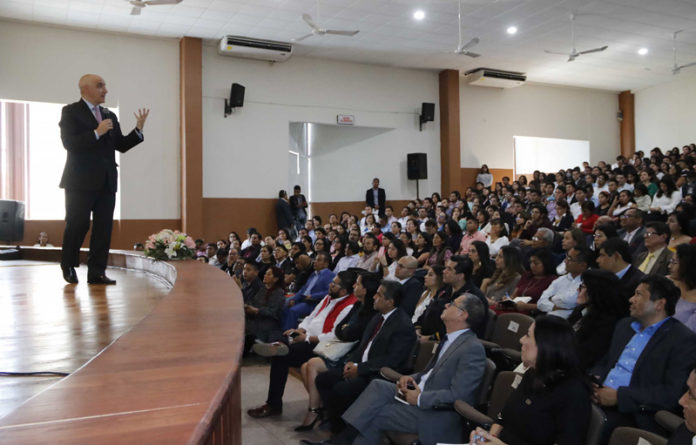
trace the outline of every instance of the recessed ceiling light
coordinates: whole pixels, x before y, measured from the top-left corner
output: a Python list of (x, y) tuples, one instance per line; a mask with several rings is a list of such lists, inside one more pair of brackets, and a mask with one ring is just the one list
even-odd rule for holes
[(645, 55), (649, 53), (648, 48), (643, 47), (638, 50), (638, 54), (641, 55)]
[(422, 10), (416, 10), (413, 14), (413, 18), (416, 20), (423, 20), (425, 17), (425, 12)]
[(511, 26), (507, 28), (506, 32), (511, 35), (513, 35), (517, 33), (518, 29), (516, 26)]

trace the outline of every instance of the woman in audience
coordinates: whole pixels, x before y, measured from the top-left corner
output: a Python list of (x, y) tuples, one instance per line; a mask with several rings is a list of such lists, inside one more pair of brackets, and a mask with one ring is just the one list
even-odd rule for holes
[(276, 243), (282, 243), (286, 248), (286, 249), (290, 250), (292, 244), (290, 240), (290, 237), (286, 229), (282, 228), (278, 230), (278, 234), (277, 236)]
[(398, 281), (395, 274), (396, 266), (399, 259), (407, 255), (405, 246), (398, 238), (390, 241), (386, 251), (386, 255), (384, 256), (378, 257), (384, 279), (388, 279)]
[(314, 243), (314, 252), (318, 252), (322, 251), (329, 252), (330, 246), (327, 245), (327, 241), (325, 239), (321, 238), (317, 238), (315, 242)]
[(418, 321), (425, 312), (426, 309), (433, 299), (437, 297), (438, 293), (443, 287), (442, 275), (444, 267), (436, 265), (429, 268), (424, 278), (424, 283), (425, 289), (418, 301), (412, 318), (412, 323), (416, 326), (420, 326)]
[(652, 199), (658, 190), (658, 186), (653, 181), (654, 173), (651, 169), (642, 170), (639, 176), (640, 182), (645, 186), (651, 199)]
[[(378, 273), (372, 273), (361, 270), (350, 269), (359, 274), (353, 287), (353, 293), (358, 300), (346, 316), (336, 324), (335, 333), (337, 340), (344, 344), (339, 347), (346, 349), (346, 343), (358, 344), (368, 323), (375, 313), (373, 298), (378, 288), (381, 277)], [(332, 368), (340, 368), (344, 366), (344, 359), (352, 349), (347, 349), (346, 354), (335, 360), (327, 359), (323, 354), (312, 358), (301, 366), (300, 370), (302, 377), (303, 383), (309, 394), (309, 407), (302, 424), (294, 428), (295, 431), (308, 431), (312, 429), (318, 420), (323, 419), (323, 413), (320, 396), (314, 380), (318, 374)]]
[(611, 200), (610, 202), (611, 195), (606, 191), (602, 191), (597, 195), (599, 204), (596, 208), (595, 211), (599, 216), (603, 216), (608, 214), (611, 207)]
[(375, 217), (374, 215), (370, 213), (370, 214), (366, 215), (363, 221), (361, 221), (361, 225), (360, 227), (361, 231), (361, 235), (363, 235), (369, 232), (371, 232), (373, 227), (376, 222)]
[(245, 313), (245, 353), (249, 352), (254, 343), (254, 340), (258, 339), (266, 343), (274, 342), (280, 340), (282, 335), (281, 327), (282, 315), (285, 299), (283, 290), (284, 280), (284, 272), (279, 268), (272, 266), (263, 275), (263, 286), (259, 290), (244, 307)]
[[(457, 219), (452, 218), (447, 220), (444, 227), (444, 231), (448, 238), (448, 246), (452, 252), (457, 251), (459, 247), (463, 233), (463, 229), (459, 225), (456, 220)], [(455, 210), (459, 210), (455, 208), (453, 211), (453, 215)]]
[(470, 279), (479, 289), (483, 280), (492, 276), (495, 270), (495, 262), (490, 259), (489, 249), (487, 244), (481, 241), (473, 241), (469, 248), (468, 255), (473, 264), (473, 272)]
[(415, 249), (413, 255), (418, 261), (418, 267), (423, 267), (426, 263), (430, 255), (432, 248), (432, 239), (430, 235), (426, 233), (421, 232), (416, 239), (415, 244)]
[(649, 220), (656, 220), (665, 221), (668, 214), (672, 213), (677, 204), (681, 201), (681, 192), (677, 188), (671, 176), (665, 174), (659, 183), (659, 189), (653, 199), (650, 209)]
[(510, 241), (507, 236), (507, 229), (502, 221), (499, 217), (491, 220), (491, 229), (486, 240), (486, 242), (491, 258), (495, 258), (502, 247), (508, 245)]
[(616, 323), (624, 316), (625, 305), (620, 294), (615, 291), (620, 285), (618, 277), (614, 273), (599, 269), (589, 269), (582, 274), (582, 283), (579, 290), (576, 307), (567, 319), (576, 332), (580, 362), (582, 370), (588, 370), (604, 356), (608, 350)]
[(479, 211), (476, 216), (478, 223), (478, 230), (485, 235), (488, 236), (490, 229), (490, 223), (489, 225), (490, 216), (488, 212), (484, 209)]
[[(571, 249), (577, 246), (584, 248), (586, 247), (586, 242), (585, 235), (580, 229), (576, 228), (572, 228), (564, 232), (561, 242), (561, 247), (563, 252), (567, 253)], [(565, 262), (564, 260), (557, 266), (556, 271), (557, 275), (563, 275), (566, 273)]]
[(426, 263), (429, 267), (436, 265), (443, 266), (444, 268), (445, 263), (453, 254), (447, 244), (447, 236), (444, 232), (438, 231), (433, 236), (433, 246), (429, 257)]
[(275, 259), (273, 255), (273, 248), (267, 244), (262, 246), (260, 250), (260, 259), (258, 275), (259, 277), (263, 277), (268, 269), (275, 264)]
[(492, 184), (493, 180), (493, 176), (491, 174), (487, 165), (483, 164), (476, 178), (476, 182), (482, 183), (484, 188), (490, 188)]
[(620, 191), (618, 197), (614, 201), (611, 206), (609, 214), (616, 220), (628, 209), (636, 207), (635, 201), (633, 200), (633, 196), (631, 191), (627, 189)]
[(232, 231), (233, 232), (229, 232), (228, 237), (229, 245), (232, 246), (232, 245), (235, 240), (241, 244), (241, 240), (236, 232)]
[(402, 232), (397, 235), (404, 245), (406, 249), (407, 255), (412, 256), (414, 252), (413, 246), (415, 245), (408, 234), (404, 232)]
[(550, 249), (546, 248), (540, 248), (532, 251), (529, 258), (530, 270), (524, 272), (511, 297), (513, 300), (518, 297), (527, 297), (531, 299), (527, 302), (507, 303), (503, 302), (499, 303), (497, 310), (513, 310), (525, 313), (531, 313), (537, 309), (536, 304), (542, 294), (554, 280), (558, 277), (555, 272), (555, 265), (553, 255)]
[(681, 244), (687, 244), (691, 242), (692, 238), (691, 234), (689, 230), (690, 222), (688, 215), (684, 212), (674, 212), (669, 215), (667, 222), (671, 234), (668, 246), (670, 250), (675, 251), (677, 246)]
[(586, 234), (592, 234), (594, 226), (599, 216), (593, 212), (595, 207), (593, 201), (584, 201), (581, 206), (582, 213), (578, 217), (574, 223)]
[(529, 214), (524, 212), (520, 212), (515, 215), (515, 223), (511, 231), (510, 235), (510, 239), (514, 239), (519, 238), (520, 234), (524, 231), (525, 227), (529, 221), (531, 221)]
[(346, 243), (343, 238), (339, 237), (335, 237), (331, 245), (331, 257), (332, 259), (330, 269), (334, 270), (340, 259), (345, 256), (345, 249)]
[(309, 235), (306, 235), (302, 236), (301, 241), (304, 247), (305, 253), (309, 256), (313, 258), (314, 256), (314, 245), (312, 240), (310, 236)]
[(435, 206), (440, 202), (442, 201), (440, 194), (436, 192), (433, 192), (431, 196), (431, 200), (434, 206)]
[(676, 254), (670, 262), (670, 273), (669, 277), (677, 284), (681, 291), (681, 295), (677, 303), (674, 317), (683, 323), (692, 330), (696, 332), (696, 245), (688, 244), (681, 244), (676, 247)]
[(495, 305), (505, 297), (511, 295), (516, 287), (524, 271), (521, 265), (519, 250), (513, 246), (504, 246), (496, 257), (495, 261), (496, 269), (491, 278), (484, 279), (480, 288), (483, 292), (491, 305)]
[(520, 383), (508, 398), (496, 422), (489, 431), (477, 427), (470, 435), (470, 443), (474, 445), (486, 443), (491, 445), (516, 444), (535, 444), (584, 445), (591, 415), (591, 400), (590, 387), (580, 368), (573, 331), (567, 321), (561, 318), (552, 316), (543, 316), (536, 319), (525, 336), (521, 339), (522, 347), (521, 351), (523, 363), (530, 368), (524, 375)]
[(607, 239), (614, 238), (618, 236), (616, 228), (613, 224), (602, 224), (595, 227), (593, 235), (593, 244), (589, 247), (597, 254), (602, 245)]
[(639, 183), (635, 185), (633, 195), (633, 199), (638, 209), (644, 212), (648, 212), (652, 201), (652, 199), (648, 193), (648, 191), (644, 184)]
[(410, 217), (406, 222), (406, 232), (411, 236), (412, 240), (416, 239), (419, 232), (420, 232), (417, 221), (414, 218)]
[(556, 202), (555, 208), (556, 210), (556, 215), (552, 223), (553, 229), (558, 232), (562, 232), (572, 227), (574, 220), (571, 212), (570, 211), (570, 207), (567, 201), (563, 199), (561, 199)]

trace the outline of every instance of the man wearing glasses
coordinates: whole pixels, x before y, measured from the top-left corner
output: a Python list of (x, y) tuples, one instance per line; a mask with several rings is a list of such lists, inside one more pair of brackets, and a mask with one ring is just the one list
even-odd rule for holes
[(638, 209), (628, 209), (620, 216), (620, 224), (622, 228), (618, 233), (619, 237), (628, 243), (631, 256), (635, 258), (646, 249), (644, 242), (645, 227), (643, 226), (644, 212)]
[(588, 250), (576, 247), (568, 250), (565, 260), (566, 269), (568, 273), (559, 277), (551, 283), (547, 289), (542, 294), (537, 303), (537, 309), (542, 312), (563, 318), (568, 318), (577, 304), (577, 299), (581, 282), (581, 275), (588, 267), (590, 254)]

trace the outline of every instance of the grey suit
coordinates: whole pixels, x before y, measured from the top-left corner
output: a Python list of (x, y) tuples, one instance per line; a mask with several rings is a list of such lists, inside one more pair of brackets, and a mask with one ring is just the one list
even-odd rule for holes
[[(645, 271), (650, 275), (657, 275), (666, 276), (669, 272), (669, 262), (673, 255), (672, 251), (665, 247), (660, 254), (653, 263), (652, 267), (649, 271)], [(638, 268), (643, 262), (649, 253), (646, 249), (643, 253), (638, 254), (633, 264), (634, 267)]]
[[(374, 380), (344, 414), (343, 419), (357, 429), (360, 433), (354, 444), (379, 444), (382, 431), (396, 431), (417, 433), (422, 444), (429, 445), (439, 442), (459, 443), (461, 439), (461, 427), (460, 416), (454, 411), (433, 411), (434, 406), (453, 404), (455, 400), (460, 399), (472, 404), (485, 369), (485, 353), (475, 334), (470, 330), (460, 335), (442, 354), (440, 358), (434, 357), (425, 370), (432, 369), (420, 398), (420, 406), (406, 405), (395, 400), (396, 388), (394, 384), (381, 380)], [(418, 383), (423, 376), (422, 372), (412, 376)]]

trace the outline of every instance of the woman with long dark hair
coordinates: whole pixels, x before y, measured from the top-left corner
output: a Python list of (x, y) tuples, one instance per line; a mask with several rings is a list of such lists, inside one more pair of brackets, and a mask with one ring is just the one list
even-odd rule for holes
[(513, 246), (509, 245), (502, 248), (500, 252), (495, 258), (496, 269), (491, 278), (484, 279), (482, 283), (481, 288), (490, 304), (495, 305), (505, 297), (513, 293), (519, 281), (524, 270), (522, 268), (519, 249)]
[(674, 317), (683, 323), (692, 330), (696, 332), (696, 277), (693, 272), (696, 271), (696, 245), (688, 244), (681, 244), (676, 247), (676, 254), (670, 263), (670, 273), (669, 277), (677, 284), (681, 291), (681, 295), (676, 305)]
[(470, 279), (479, 289), (483, 280), (492, 276), (495, 270), (495, 262), (490, 259), (490, 255), (488, 245), (481, 241), (473, 241), (469, 247), (468, 256), (473, 264), (473, 272)]
[(670, 239), (668, 244), (668, 248), (673, 251), (675, 251), (677, 246), (681, 244), (687, 244), (691, 242), (692, 238), (690, 230), (690, 219), (686, 212), (674, 212), (668, 216), (667, 223), (670, 230)]
[(275, 264), (275, 259), (273, 253), (273, 247), (267, 245), (263, 245), (260, 250), (260, 257), (258, 277), (263, 277), (268, 269)]
[(245, 313), (245, 353), (250, 350), (256, 339), (269, 343), (280, 340), (282, 333), (281, 327), (282, 315), (285, 299), (283, 290), (284, 282), (284, 273), (279, 267), (271, 266), (263, 276), (263, 286), (259, 290), (244, 307)]
[(423, 267), (428, 259), (430, 255), (432, 248), (432, 240), (431, 236), (427, 233), (421, 232), (416, 239), (415, 244), (415, 249), (412, 255), (418, 260), (418, 267)]
[(649, 210), (651, 219), (665, 221), (668, 214), (672, 213), (681, 200), (681, 192), (677, 189), (674, 181), (672, 177), (666, 174), (659, 182), (659, 189), (653, 198), (652, 203)]
[(514, 299), (518, 297), (529, 297), (530, 301), (517, 303), (504, 301), (498, 304), (496, 310), (513, 310), (526, 313), (536, 310), (536, 304), (541, 295), (556, 278), (555, 267), (551, 251), (547, 248), (540, 248), (532, 251), (529, 258), (530, 265), (529, 270), (524, 272), (515, 289), (509, 299)]
[(488, 432), (479, 427), (471, 433), (470, 443), (498, 445), (509, 444), (540, 444), (581, 445), (585, 444), (591, 413), (590, 387), (580, 370), (574, 333), (567, 321), (559, 317), (551, 316), (541, 316), (531, 325), (527, 334), (521, 339), (522, 347), (521, 351), (523, 363), (529, 368), (516, 388), (508, 398), (496, 422)]
[(432, 300), (437, 297), (438, 291), (442, 289), (443, 286), (442, 275), (444, 267), (436, 265), (429, 268), (424, 278), (424, 285), (425, 289), (421, 295), (416, 305), (412, 319), (415, 326)]
[(576, 307), (571, 314), (568, 319), (577, 335), (579, 356), (582, 369), (588, 370), (606, 353), (609, 347), (616, 323), (624, 316), (624, 308), (625, 304), (616, 290), (619, 286), (619, 278), (613, 273), (599, 269), (589, 269), (582, 274), (582, 283), (579, 290)]
[(433, 246), (430, 255), (426, 264), (431, 267), (435, 265), (439, 265), (444, 267), (446, 261), (453, 255), (447, 243), (448, 239), (446, 234), (440, 230), (433, 235)]
[(393, 239), (389, 244), (386, 250), (386, 255), (384, 256), (378, 257), (383, 275), (385, 279), (397, 280), (395, 273), (398, 260), (407, 255), (406, 249), (402, 241), (398, 239)]

